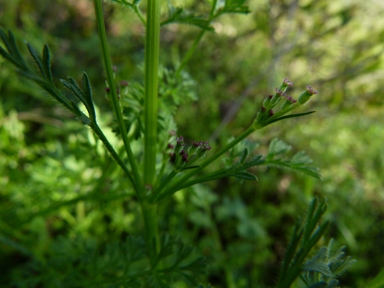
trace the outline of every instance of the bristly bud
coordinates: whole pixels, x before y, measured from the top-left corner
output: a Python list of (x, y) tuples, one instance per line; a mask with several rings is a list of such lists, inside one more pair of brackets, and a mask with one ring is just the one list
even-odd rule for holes
[(284, 92), (277, 87), (276, 89), (275, 87), (276, 94), (280, 96), (285, 96), (285, 92)]
[(200, 144), (193, 141), (192, 140), (192, 144), (188, 149), (188, 153), (192, 155), (195, 155), (197, 150), (200, 145)]
[(184, 141), (184, 140), (183, 136), (178, 137), (176, 138), (177, 144), (182, 145), (180, 146), (185, 146)]
[(186, 154), (184, 150), (181, 150), (179, 154), (183, 156)]
[(204, 142), (200, 141), (199, 144), (199, 148), (197, 150), (196, 157), (200, 159), (204, 158), (206, 155), (206, 151), (208, 151), (212, 149), (210, 148), (212, 147), (208, 146), (208, 142)]
[(261, 107), (261, 111), (264, 112), (266, 111), (266, 108), (265, 107)]
[(175, 153), (180, 153), (180, 152), (185, 145), (184, 142), (184, 138), (181, 136), (176, 138), (176, 143), (177, 141), (175, 148)]
[(116, 89), (117, 94), (120, 94), (120, 90), (118, 89)]
[(281, 107), (281, 110), (284, 110), (290, 107), (291, 107), (292, 102), (293, 103), (295, 103), (298, 101), (296, 100), (295, 100), (290, 96), (287, 95), (287, 99), (283, 104)]
[(173, 147), (175, 146), (170, 143), (168, 143), (167, 147), (171, 149), (175, 148)]
[(182, 159), (185, 163), (188, 163), (188, 154), (183, 154)]
[(127, 87), (129, 83), (128, 81), (124, 80), (123, 81), (119, 81), (119, 85), (122, 86)]
[(263, 106), (266, 107), (268, 106), (270, 102), (273, 97), (273, 95), (269, 95), (265, 100), (264, 99)]
[(307, 92), (308, 92), (313, 95), (313, 94), (317, 94), (319, 93), (312, 88), (310, 87), (312, 86), (306, 86)]
[(105, 87), (104, 89), (106, 92), (110, 92), (110, 88), (109, 87)]
[(283, 86), (284, 84), (287, 88), (288, 86), (291, 87), (293, 86), (293, 83), (289, 81), (285, 78), (284, 77)]
[(318, 92), (314, 90), (314, 89), (309, 86), (306, 86), (306, 88), (307, 90), (299, 96), (298, 102), (302, 105), (306, 103), (310, 100), (311, 96), (315, 94), (318, 94)]
[(274, 114), (273, 110), (271, 110), (273, 109), (269, 110), (269, 115), (273, 116)]

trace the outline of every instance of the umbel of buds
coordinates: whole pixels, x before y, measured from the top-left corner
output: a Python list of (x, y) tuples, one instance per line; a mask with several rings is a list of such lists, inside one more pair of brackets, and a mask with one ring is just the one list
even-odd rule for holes
[[(185, 145), (183, 136), (181, 136), (176, 138), (176, 144), (174, 148), (174, 152), (170, 155), (171, 157), (175, 156), (174, 166), (174, 170), (179, 172), (184, 169), (197, 160), (202, 158), (206, 156), (206, 151), (212, 150), (211, 149), (207, 142), (200, 141), (196, 142), (192, 141), (192, 145), (186, 150), (184, 150)], [(173, 145), (169, 143), (167, 147), (172, 149)]]
[[(286, 94), (286, 89), (293, 86), (293, 84), (285, 78), (280, 86), (275, 89), (275, 95), (269, 95), (263, 102), (263, 104), (255, 119), (253, 127), (257, 129), (258, 128), (263, 127), (273, 122), (278, 121), (280, 117), (296, 108), (301, 105), (305, 104), (310, 100), (311, 96), (319, 93), (309, 86), (306, 87), (306, 91), (299, 96), (298, 100), (293, 99), (292, 97)], [(276, 107), (275, 106), (284, 98), (286, 98), (281, 107), (281, 110), (277, 112), (272, 110)], [(303, 116), (302, 112), (299, 116)]]

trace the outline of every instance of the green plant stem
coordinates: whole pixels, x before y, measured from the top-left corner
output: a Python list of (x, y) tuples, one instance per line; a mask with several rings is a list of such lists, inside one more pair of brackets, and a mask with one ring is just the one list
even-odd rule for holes
[[(145, 48), (145, 78), (144, 82), (145, 86), (144, 116), (145, 120), (144, 147), (143, 180), (145, 184), (155, 185), (157, 141), (158, 88), (158, 75), (159, 57), (160, 35), (160, 0), (148, 0), (147, 11), (146, 41)], [(159, 237), (157, 219), (157, 204), (150, 204), (147, 199), (140, 203), (144, 220), (146, 235), (146, 244), (152, 270), (156, 268), (157, 258), (157, 252), (159, 248)]]
[(157, 140), (157, 125), (158, 93), (158, 78), (160, 25), (160, 0), (148, 0), (147, 24), (145, 54), (145, 103), (144, 112), (145, 122), (144, 145), (144, 184), (154, 184), (155, 172)]
[(147, 200), (143, 200), (140, 204), (144, 221), (145, 229), (146, 241), (147, 251), (150, 263), (152, 269), (156, 269), (157, 257), (157, 251), (158, 253), (160, 243), (157, 219), (157, 204), (152, 204), (147, 202)]
[(141, 21), (142, 21), (143, 25), (146, 25), (146, 21), (143, 16), (138, 6), (136, 5), (134, 5), (133, 9), (136, 14), (137, 14)]
[[(224, 250), (223, 243), (222, 243), (220, 235), (219, 230), (214, 219), (212, 210), (209, 204), (206, 207), (207, 215), (208, 213), (209, 217), (211, 223), (211, 227), (212, 235), (216, 243), (217, 250), (223, 255), (225, 261), (227, 261), (228, 256), (226, 252)], [(223, 265), (223, 269), (225, 273), (226, 283), (228, 288), (237, 288), (237, 286), (233, 278), (233, 275), (231, 270), (227, 265)]]
[(154, 189), (155, 193), (160, 193), (161, 191), (173, 178), (175, 176), (179, 173), (174, 170), (172, 170), (163, 181), (162, 180), (159, 186), (159, 187)]
[(226, 145), (217, 152), (212, 156), (207, 159), (200, 165), (201, 167), (192, 170), (179, 179), (171, 186), (163, 191), (163, 193), (159, 194), (154, 198), (158, 201), (163, 199), (179, 190), (179, 187), (184, 184), (187, 180), (202, 170), (207, 166), (217, 159), (222, 155), (233, 147), (252, 133), (263, 127), (259, 126), (252, 125), (235, 139), (231, 142)]
[(117, 94), (116, 86), (114, 82), (112, 67), (112, 64), (109, 52), (106, 35), (102, 6), (102, 0), (94, 0), (94, 5), (96, 18), (101, 46), (103, 60), (107, 77), (108, 84), (111, 90), (112, 100), (114, 110), (117, 120), (120, 131), (128, 157), (135, 180), (136, 184), (136, 189), (139, 199), (143, 197), (142, 193), (144, 189), (139, 171), (127, 137), (127, 132), (119, 104), (119, 100)]
[[(194, 41), (192, 45), (187, 52), (184, 57), (182, 61), (176, 71), (176, 78), (178, 78), (181, 72), (189, 61), (193, 55), (196, 50), (198, 45), (206, 31), (205, 29), (202, 29)], [(209, 22), (211, 22), (215, 17), (214, 12), (216, 8), (216, 6), (217, 0), (213, 0), (209, 17)]]
[(101, 141), (102, 141), (104, 145), (113, 158), (123, 170), (131, 182), (137, 192), (139, 188), (135, 180), (126, 166), (123, 161), (114, 149), (100, 128), (96, 123), (92, 122), (90, 125), (90, 127)]
[(167, 165), (168, 159), (167, 159), (165, 154), (164, 153), (163, 158), (162, 165), (156, 180), (156, 182), (154, 186), (154, 187), (158, 187), (161, 181), (161, 179), (163, 176)]

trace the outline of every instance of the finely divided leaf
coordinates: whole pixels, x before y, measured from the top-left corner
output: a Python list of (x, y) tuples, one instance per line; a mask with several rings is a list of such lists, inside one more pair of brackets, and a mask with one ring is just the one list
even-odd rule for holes
[(209, 21), (205, 19), (201, 16), (196, 16), (196, 15), (185, 12), (183, 8), (177, 7), (178, 8), (174, 7), (168, 0), (168, 6), (169, 14), (168, 18), (164, 20), (161, 22), (161, 26), (166, 25), (171, 23), (175, 23), (191, 25), (196, 26), (200, 28), (206, 30), (211, 31), (215, 30), (210, 25), (210, 21)]

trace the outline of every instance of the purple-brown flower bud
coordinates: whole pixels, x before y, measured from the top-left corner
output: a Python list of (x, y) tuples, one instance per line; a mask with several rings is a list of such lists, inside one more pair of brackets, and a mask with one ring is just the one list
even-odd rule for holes
[(180, 146), (185, 146), (184, 141), (184, 140), (183, 136), (178, 137), (176, 138), (177, 144), (182, 145)]
[(123, 81), (119, 81), (119, 85), (122, 86), (127, 87), (129, 83), (128, 81), (124, 80)]
[(115, 72), (118, 70), (116, 66), (112, 66), (112, 70)]
[(285, 78), (284, 77), (283, 85), (285, 85), (291, 87), (293, 86), (293, 83), (289, 81)]
[(105, 87), (104, 89), (106, 92), (110, 92), (110, 88), (109, 87)]
[(171, 153), (169, 154), (170, 158), (173, 158), (175, 154), (173, 153)]
[(306, 86), (307, 92), (313, 95), (313, 94), (317, 94), (319, 93), (312, 88), (310, 87), (312, 86)]
[(175, 148), (173, 147), (175, 146), (170, 143), (168, 143), (167, 147), (171, 149)]
[(314, 90), (314, 89), (309, 86), (306, 86), (306, 91), (302, 93), (299, 97), (298, 102), (302, 105), (306, 103), (310, 100), (311, 96), (315, 94), (318, 94), (318, 92)]
[(269, 113), (272, 117), (274, 114), (274, 113), (272, 109), (270, 111), (269, 109)]
[(285, 96), (285, 92), (284, 92), (280, 90), (279, 90), (278, 86), (276, 89), (275, 87), (276, 94), (278, 94), (280, 96)]
[(182, 159), (185, 163), (188, 163), (188, 154), (183, 154)]
[(181, 150), (179, 154), (183, 156), (186, 154), (184, 150)]
[(192, 146), (197, 147), (201, 146), (200, 145), (199, 143), (194, 143), (196, 142), (192, 141)]

